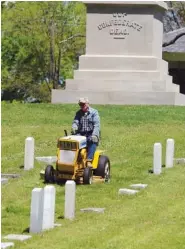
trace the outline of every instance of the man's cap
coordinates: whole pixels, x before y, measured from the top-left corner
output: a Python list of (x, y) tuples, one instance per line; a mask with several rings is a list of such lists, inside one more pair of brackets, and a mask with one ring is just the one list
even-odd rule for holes
[(83, 104), (88, 103), (89, 103), (89, 101), (87, 97), (83, 97), (79, 98), (78, 104), (79, 103), (85, 103)]

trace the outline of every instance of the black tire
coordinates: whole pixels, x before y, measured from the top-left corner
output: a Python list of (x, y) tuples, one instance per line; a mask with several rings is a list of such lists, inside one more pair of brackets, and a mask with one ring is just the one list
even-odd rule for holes
[(45, 170), (45, 183), (53, 183), (54, 181), (54, 167), (51, 165), (47, 165), (46, 169)]
[(99, 176), (100, 176), (105, 179), (105, 182), (109, 182), (110, 180), (110, 161), (108, 157), (103, 155), (100, 155), (98, 163), (98, 167), (97, 168), (94, 172), (94, 175)]
[(92, 184), (92, 180), (93, 174), (92, 173), (92, 169), (88, 167), (87, 166), (84, 170), (83, 177), (83, 182), (84, 184), (88, 184), (91, 185)]

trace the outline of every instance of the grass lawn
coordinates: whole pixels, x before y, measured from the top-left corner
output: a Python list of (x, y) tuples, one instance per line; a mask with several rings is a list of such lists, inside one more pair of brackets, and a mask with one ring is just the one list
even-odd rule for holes
[[(64, 186), (56, 186), (56, 208), (55, 217), (56, 223), (62, 223), (61, 227), (35, 235), (30, 239), (24, 242), (15, 242), (14, 248), (25, 249), (61, 249), (65, 248), (88, 249), (185, 249), (185, 165), (176, 165), (171, 169), (164, 169), (160, 177), (148, 173), (148, 169), (152, 169), (153, 151), (153, 144), (160, 141), (163, 146), (163, 164), (164, 162), (166, 138), (175, 138), (175, 157), (185, 157), (185, 107), (147, 106), (93, 106), (98, 109), (101, 117), (102, 140), (99, 148), (106, 150), (111, 162), (112, 179), (110, 184), (96, 184), (89, 186), (77, 185), (76, 200), (76, 219), (72, 221), (61, 219), (64, 214)], [(64, 129), (70, 131), (72, 119), (78, 107), (74, 105), (30, 104), (8, 104), (2, 103), (2, 144), (1, 173), (21, 173), (21, 178), (8, 180), (8, 184), (2, 185), (2, 207), (1, 211), (2, 235), (26, 233), (30, 220), (30, 214), (31, 192), (34, 187), (45, 187), (39, 176), (39, 172), (45, 166), (35, 161), (35, 166), (33, 170), (26, 172), (20, 167), (24, 162), (24, 145), (26, 137), (33, 136), (35, 140), (35, 156), (56, 156), (56, 139), (64, 134)], [(126, 188), (133, 183), (145, 183), (149, 186), (134, 196), (118, 196), (118, 188)], [(106, 208), (104, 214), (88, 213), (81, 213), (80, 208), (97, 207)]]

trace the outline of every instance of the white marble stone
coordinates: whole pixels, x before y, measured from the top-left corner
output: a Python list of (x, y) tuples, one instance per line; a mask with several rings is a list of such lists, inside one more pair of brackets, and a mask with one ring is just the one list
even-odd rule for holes
[(119, 189), (118, 194), (121, 195), (134, 195), (139, 192), (138, 190), (128, 189), (126, 188), (122, 188), (124, 189)]
[(25, 141), (25, 148), (24, 163), (24, 170), (29, 170), (33, 168), (34, 168), (34, 138), (32, 137), (27, 137)]
[(14, 243), (12, 242), (1, 242), (1, 249), (10, 248), (8, 247), (13, 247), (14, 245)]
[(162, 162), (162, 147), (161, 143), (156, 143), (154, 144), (153, 157), (153, 172), (156, 176), (157, 175), (161, 174)]
[(20, 176), (20, 174), (13, 174), (5, 173), (1, 173), (1, 177), (3, 177), (7, 178), (5, 177), (10, 178), (19, 178)]
[(31, 205), (30, 220), (30, 233), (38, 233), (42, 231), (43, 217), (43, 200), (44, 190), (41, 188), (34, 188), (32, 191)]
[(51, 186), (48, 186), (44, 187), (44, 193), (43, 216), (43, 223), (42, 228), (43, 230), (50, 229), (54, 228), (54, 224), (55, 210), (55, 201), (56, 191), (55, 187), (50, 185)]
[(75, 205), (76, 189), (76, 183), (74, 181), (70, 180), (68, 180), (65, 185), (65, 206), (64, 217), (67, 219), (74, 219), (75, 217)]
[(148, 185), (149, 184), (144, 184), (138, 183), (140, 184), (131, 184), (130, 187), (138, 189), (143, 189), (147, 187)]
[(16, 240), (23, 241), (31, 238), (33, 236), (29, 235), (17, 234), (10, 234), (6, 236), (5, 235), (4, 239)]
[(1, 184), (5, 184), (8, 183), (8, 179), (6, 178), (1, 178)]
[(174, 139), (167, 139), (166, 144), (166, 160), (165, 162), (166, 168), (171, 168), (173, 167), (174, 153)]
[(179, 164), (185, 164), (185, 158), (175, 158), (174, 161), (174, 163)]
[(104, 213), (105, 208), (82, 208), (84, 209), (79, 209), (83, 212), (93, 212), (100, 213)]
[(54, 227), (61, 227), (62, 225), (63, 224), (55, 223), (54, 222)]
[(37, 161), (49, 164), (55, 163), (57, 159), (57, 156), (45, 156), (41, 157), (35, 157), (35, 158)]

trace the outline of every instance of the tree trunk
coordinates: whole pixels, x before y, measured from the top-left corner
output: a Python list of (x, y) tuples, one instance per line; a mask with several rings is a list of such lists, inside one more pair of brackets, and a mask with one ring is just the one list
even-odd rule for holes
[(59, 82), (60, 74), (61, 58), (61, 49), (59, 45), (58, 61), (57, 65), (58, 63), (57, 68), (57, 76), (56, 79), (57, 77), (57, 82)]
[(54, 51), (55, 47), (55, 28), (53, 20), (51, 21), (50, 30), (50, 79), (52, 83), (53, 87), (53, 89), (57, 89), (57, 85), (55, 79), (55, 49)]

